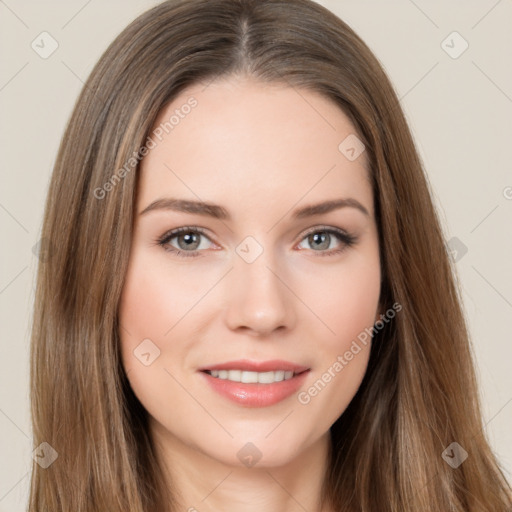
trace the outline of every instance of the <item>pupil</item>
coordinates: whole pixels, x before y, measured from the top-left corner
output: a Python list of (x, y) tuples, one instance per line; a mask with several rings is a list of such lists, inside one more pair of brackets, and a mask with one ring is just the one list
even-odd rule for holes
[(196, 243), (198, 242), (193, 239), (197, 236), (195, 234), (191, 233), (186, 233), (188, 234), (184, 234), (183, 237), (185, 240), (185, 244), (188, 248), (192, 244)]
[(329, 244), (327, 242), (327, 246), (325, 246), (325, 241), (327, 238), (327, 233), (316, 233), (312, 235), (312, 237), (315, 243), (319, 243), (324, 245), (322, 248), (324, 248), (328, 247)]

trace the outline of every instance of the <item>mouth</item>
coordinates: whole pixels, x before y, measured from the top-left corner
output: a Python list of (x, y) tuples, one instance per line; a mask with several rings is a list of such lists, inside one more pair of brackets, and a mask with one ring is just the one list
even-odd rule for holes
[(250, 371), (246, 371), (239, 369), (235, 369), (231, 370), (204, 370), (204, 372), (217, 379), (227, 380), (233, 382), (240, 382), (246, 384), (270, 384), (289, 380), (296, 376), (301, 374), (308, 370), (296, 372), (289, 370), (281, 370), (262, 372)]
[(259, 362), (240, 360), (203, 368), (198, 371), (205, 376), (204, 377), (209, 387), (223, 397), (245, 407), (263, 407), (273, 405), (288, 398), (301, 387), (310, 371), (310, 368), (285, 361), (271, 361)]

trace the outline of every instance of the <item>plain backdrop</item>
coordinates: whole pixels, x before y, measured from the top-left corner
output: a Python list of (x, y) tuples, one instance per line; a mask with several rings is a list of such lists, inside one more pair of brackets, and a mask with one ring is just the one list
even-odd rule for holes
[[(512, 338), (510, 332), (512, 313), (512, 170), (510, 152), (512, 140), (512, 30), (512, 2), (508, 0), (453, 1), (399, 0), (384, 2), (364, 0), (325, 0), (320, 2), (345, 20), (371, 48), (391, 78), (409, 122), (432, 187), (448, 245), (453, 248), (473, 341), (488, 436), (511, 481), (512, 465)], [(39, 240), (45, 197), (60, 138), (80, 89), (96, 61), (118, 33), (139, 14), (160, 2), (148, 0), (46, 0), (0, 0), (0, 127), (1, 153), (0, 219), (2, 244), (0, 274), (1, 342), (0, 383), (0, 512), (26, 511), (32, 452), (29, 399), (29, 340), (37, 260), (33, 250)], [(59, 46), (47, 59), (34, 50), (31, 43), (39, 41), (45, 31)]]

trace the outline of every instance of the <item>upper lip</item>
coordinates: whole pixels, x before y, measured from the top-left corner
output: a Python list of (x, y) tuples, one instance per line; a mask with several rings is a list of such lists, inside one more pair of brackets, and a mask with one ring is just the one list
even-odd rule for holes
[(308, 367), (287, 361), (281, 360), (253, 361), (244, 359), (242, 360), (229, 361), (224, 363), (205, 366), (199, 369), (199, 371), (216, 370), (238, 370), (258, 372), (279, 371), (277, 370), (292, 371), (297, 374), (305, 371), (309, 369)]

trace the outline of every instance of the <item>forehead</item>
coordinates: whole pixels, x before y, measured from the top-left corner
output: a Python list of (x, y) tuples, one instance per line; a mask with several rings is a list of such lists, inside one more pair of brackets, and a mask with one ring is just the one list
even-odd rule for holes
[(274, 84), (265, 84), (246, 79), (227, 79), (204, 85), (197, 84), (183, 91), (161, 111), (150, 135), (154, 144), (142, 161), (139, 185), (139, 211), (150, 202), (166, 196), (205, 200), (226, 205), (230, 210), (256, 214), (268, 208), (285, 208), (301, 202), (310, 203), (320, 199), (354, 196), (372, 213), (372, 194), (365, 152), (350, 160), (342, 150), (347, 145), (342, 142), (357, 136), (355, 128), (344, 112), (330, 100), (313, 91)]

